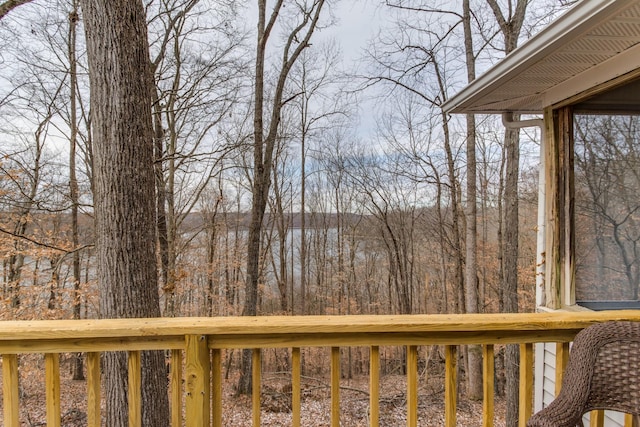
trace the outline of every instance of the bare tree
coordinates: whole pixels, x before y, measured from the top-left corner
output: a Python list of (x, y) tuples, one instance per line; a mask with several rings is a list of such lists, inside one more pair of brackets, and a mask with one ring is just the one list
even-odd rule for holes
[[(91, 89), (91, 107), (95, 162), (94, 168), (96, 231), (97, 273), (100, 289), (100, 315), (105, 318), (160, 317), (157, 273), (155, 260), (156, 242), (154, 211), (153, 132), (150, 99), (152, 83), (144, 8), (141, 1), (119, 0), (81, 0), (85, 22)], [(169, 421), (165, 359), (162, 352), (144, 352), (142, 359), (142, 425), (167, 426)], [(126, 426), (128, 413), (127, 365), (126, 354), (105, 354), (103, 368), (105, 373), (106, 423), (111, 426)]]
[(31, 2), (33, 0), (8, 0), (1, 3), (0, 4), (0, 19), (1, 19), (5, 16), (12, 10), (18, 7), (27, 3)]
[[(267, 0), (258, 0), (258, 24), (254, 92), (253, 172), (251, 217), (249, 226), (247, 258), (244, 315), (256, 316), (258, 306), (258, 288), (262, 225), (266, 209), (271, 180), (274, 151), (280, 123), (282, 107), (288, 101), (284, 99), (285, 87), (290, 70), (304, 49), (309, 48), (311, 37), (318, 25), (325, 0), (316, 0), (309, 2), (293, 2), (293, 16), (288, 16), (295, 20), (286, 38), (282, 51), (282, 57), (275, 88), (269, 107), (265, 109), (266, 96), (265, 79), (265, 63), (268, 40), (282, 10), (284, 0), (277, 0), (267, 21)], [(250, 370), (251, 362), (250, 351), (246, 350), (243, 354), (243, 369), (238, 385), (237, 393), (248, 394), (251, 390)], [(265, 110), (270, 112), (270, 120), (265, 124)]]
[(153, 42), (151, 64), (155, 79), (155, 87), (152, 93), (154, 122), (157, 222), (159, 238), (161, 286), (164, 292), (164, 313), (170, 315), (178, 314), (175, 298), (181, 269), (177, 261), (190, 239), (181, 239), (181, 228), (184, 221), (199, 204), (201, 194), (220, 169), (219, 164), (225, 155), (225, 142), (220, 131), (221, 124), (230, 113), (237, 100), (245, 63), (240, 52), (245, 35), (233, 24), (234, 2), (221, 2), (213, 12), (206, 2), (198, 0), (174, 0), (158, 3), (148, 10), (151, 34)]
[[(504, 193), (504, 203), (503, 244), (501, 249), (503, 274), (501, 306), (503, 312), (518, 312), (518, 287), (519, 221), (518, 188), (520, 155), (519, 146), (519, 131), (505, 128), (504, 146), (506, 163)], [(518, 40), (525, 16), (528, 0), (508, 1), (507, 12), (503, 11), (496, 0), (486, 0), (492, 10), (504, 39), (504, 51), (507, 55), (517, 47)], [(507, 425), (516, 425), (518, 418), (519, 356), (519, 348), (514, 345), (507, 347), (505, 353), (506, 385), (507, 407), (506, 421)]]

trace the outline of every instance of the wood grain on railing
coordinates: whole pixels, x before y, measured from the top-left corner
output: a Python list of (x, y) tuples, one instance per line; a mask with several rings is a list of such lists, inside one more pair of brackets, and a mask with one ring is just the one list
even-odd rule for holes
[(370, 392), (370, 427), (379, 427), (379, 401), (380, 379), (380, 355), (378, 346), (371, 346), (370, 349)]
[(210, 426), (210, 358), (208, 345), (206, 336), (190, 334), (186, 336), (186, 364), (185, 368), (186, 410), (186, 427), (195, 427)]
[(17, 355), (13, 354), (3, 354), (3, 395), (4, 427), (19, 427), (19, 393), (18, 370), (18, 362)]
[(292, 427), (300, 427), (301, 423), (301, 377), (302, 373), (301, 366), (301, 353), (300, 348), (294, 347), (292, 350)]
[(520, 380), (519, 403), (519, 425), (525, 427), (527, 420), (532, 416), (533, 396), (533, 377), (534, 357), (533, 344), (531, 343), (520, 344)]
[(128, 356), (128, 407), (129, 427), (142, 427), (141, 381), (141, 351), (129, 351)]
[(60, 427), (61, 421), (60, 388), (60, 375), (59, 354), (55, 353), (47, 353), (45, 356), (45, 361), (46, 413), (46, 421), (48, 427)]
[(457, 347), (452, 345), (446, 345), (445, 348), (445, 425), (450, 426), (456, 426), (457, 388)]
[(182, 389), (182, 351), (176, 349), (171, 350), (170, 373), (170, 384), (171, 408), (171, 427), (182, 427), (182, 398), (183, 394)]
[(260, 400), (261, 394), (261, 381), (262, 377), (261, 362), (261, 354), (260, 349), (253, 349), (252, 352), (252, 417), (254, 426), (260, 426), (261, 404)]
[(101, 406), (100, 391), (101, 387), (100, 366), (100, 353), (94, 352), (89, 352), (86, 359), (87, 365), (87, 419), (89, 427), (99, 427), (101, 418)]
[(558, 396), (561, 389), (564, 372), (569, 360), (570, 342), (557, 342), (556, 345), (556, 355), (555, 386), (555, 395)]
[(222, 398), (223, 394), (222, 387), (222, 351), (219, 349), (212, 349), (212, 366), (211, 370), (212, 380), (212, 395), (213, 423), (213, 427), (222, 427)]
[(331, 427), (340, 427), (340, 378), (341, 374), (340, 353), (340, 347), (332, 347), (331, 350), (331, 419)]
[(406, 360), (407, 392), (407, 427), (417, 427), (418, 421), (418, 347), (413, 345), (406, 348), (407, 353)]
[[(493, 426), (493, 345), (515, 343), (521, 346), (520, 426), (524, 424), (531, 412), (533, 385), (533, 342), (557, 342), (558, 366), (565, 367), (569, 343), (578, 331), (594, 323), (612, 320), (640, 320), (639, 311), (617, 311), (612, 312), (569, 312), (559, 313), (380, 316), (302, 316), (134, 319), (55, 321), (0, 321), (0, 351), (2, 355), (4, 427), (19, 427), (19, 393), (18, 354), (45, 353), (47, 422), (52, 427), (60, 424), (60, 382), (59, 353), (86, 353), (87, 369), (87, 422), (90, 427), (100, 427), (100, 351), (129, 351), (131, 426), (140, 425), (140, 352), (146, 350), (171, 350), (171, 397), (172, 427), (178, 427), (182, 421), (182, 403), (184, 398), (187, 427), (209, 426), (212, 418), (214, 427), (222, 427), (222, 350), (241, 348), (292, 348), (292, 384), (293, 426), (299, 426), (301, 407), (301, 347), (327, 347), (331, 349), (331, 426), (338, 426), (340, 421), (340, 347), (370, 346), (370, 425), (379, 426), (379, 373), (380, 367), (379, 346), (404, 346), (407, 350), (407, 425), (417, 425), (417, 410), (421, 379), (418, 372), (418, 350), (420, 346), (445, 345), (445, 426), (456, 426), (456, 352), (459, 345), (483, 344), (485, 384), (483, 426)], [(253, 352), (255, 394), (253, 398), (254, 424), (260, 423), (260, 350)], [(596, 412), (593, 417), (596, 423), (599, 417)]]
[(490, 344), (483, 346), (483, 427), (493, 427), (494, 423), (494, 401), (495, 379), (495, 363), (494, 346)]

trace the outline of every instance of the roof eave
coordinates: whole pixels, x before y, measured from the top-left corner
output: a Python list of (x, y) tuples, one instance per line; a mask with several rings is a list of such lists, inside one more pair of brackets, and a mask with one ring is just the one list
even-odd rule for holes
[(499, 113), (507, 111), (516, 111), (522, 113), (540, 113), (545, 106), (541, 105), (544, 93), (527, 94), (526, 96), (539, 98), (539, 109), (528, 108), (521, 110), (507, 106), (512, 104), (511, 100), (503, 100), (501, 108), (496, 108), (496, 103), (489, 105), (478, 104), (479, 100), (502, 83), (511, 79), (530, 66), (558, 49), (562, 45), (584, 33), (594, 22), (602, 19), (619, 9), (628, 5), (633, 0), (583, 0), (535, 36), (530, 39), (481, 76), (445, 102), (442, 107), (446, 113), (471, 113), (478, 114)]

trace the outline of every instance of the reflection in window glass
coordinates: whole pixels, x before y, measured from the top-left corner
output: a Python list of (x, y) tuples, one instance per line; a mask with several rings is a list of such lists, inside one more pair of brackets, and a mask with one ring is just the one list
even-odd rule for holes
[(640, 117), (627, 115), (575, 115), (575, 155), (574, 160), (575, 182), (576, 296), (577, 301), (607, 301), (638, 300), (640, 266)]

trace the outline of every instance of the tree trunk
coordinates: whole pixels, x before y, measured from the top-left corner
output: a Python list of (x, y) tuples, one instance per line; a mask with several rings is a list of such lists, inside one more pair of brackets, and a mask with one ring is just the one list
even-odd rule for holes
[[(254, 104), (253, 153), (254, 159), (251, 218), (249, 226), (245, 291), (245, 303), (242, 315), (254, 316), (257, 314), (258, 296), (258, 284), (260, 265), (262, 225), (271, 184), (274, 150), (280, 122), (285, 84), (291, 68), (304, 49), (310, 46), (309, 41), (316, 27), (325, 0), (319, 0), (312, 5), (310, 10), (304, 10), (302, 23), (295, 27), (288, 36), (283, 49), (284, 55), (270, 107), (271, 112), (269, 126), (265, 126), (264, 118), (265, 110), (265, 99), (264, 70), (267, 42), (283, 5), (283, 0), (277, 0), (267, 23), (266, 16), (267, 0), (258, 0), (258, 23), (254, 89)], [(251, 390), (251, 357), (250, 350), (243, 350), (241, 373), (236, 392), (240, 394), (249, 394)]]
[[(504, 201), (503, 277), (502, 292), (502, 302), (503, 312), (514, 313), (518, 312), (518, 241), (519, 237), (518, 228), (518, 219), (519, 215), (518, 198), (519, 152), (519, 140), (517, 131), (506, 130), (505, 135), (506, 170)], [(516, 425), (518, 417), (519, 369), (519, 349), (515, 344), (506, 347), (505, 356), (506, 382), (506, 396), (517, 396), (511, 399), (507, 398), (507, 425)]]
[[(70, 103), (70, 130), (69, 179), (69, 194), (71, 205), (71, 223), (72, 245), (74, 251), (72, 255), (73, 287), (73, 319), (81, 319), (81, 297), (80, 290), (81, 276), (80, 255), (78, 251), (79, 243), (79, 227), (78, 223), (79, 193), (76, 172), (77, 124), (76, 106), (77, 102), (77, 74), (76, 43), (78, 15), (78, 9), (77, 0), (72, 0), (72, 10), (69, 15), (69, 37), (68, 44)], [(74, 354), (72, 373), (74, 380), (84, 380), (83, 361), (81, 353)]]
[[(465, 307), (467, 313), (476, 313), (480, 312), (479, 296), (477, 274), (477, 193), (476, 179), (477, 175), (476, 164), (476, 126), (474, 114), (468, 114), (466, 118), (467, 129), (466, 154), (467, 160), (466, 173), (467, 182), (466, 195), (467, 199), (466, 214), (466, 231), (465, 240), (466, 244), (465, 265)], [(482, 352), (480, 346), (469, 346), (467, 362), (467, 397), (473, 400), (479, 400), (483, 399)], [(463, 19), (467, 74), (469, 84), (475, 79), (475, 56), (473, 50), (473, 44), (471, 26), (471, 17), (469, 0), (463, 0)]]
[[(152, 120), (151, 115), (151, 76), (144, 8), (140, 1), (124, 0), (81, 0), (85, 23), (89, 64), (94, 160), (97, 272), (100, 294), (100, 317), (105, 318), (127, 318), (158, 317), (160, 314), (156, 265), (156, 250)], [(158, 427), (168, 426), (169, 417), (165, 360), (162, 352), (144, 352), (142, 359), (142, 425)], [(126, 355), (121, 353), (106, 353), (103, 366), (106, 404), (105, 424), (112, 427), (128, 426), (127, 382)]]
[[(503, 244), (501, 249), (503, 273), (501, 291), (501, 305), (504, 312), (518, 312), (518, 243), (519, 237), (518, 228), (519, 224), (518, 199), (519, 153), (519, 131), (505, 130), (505, 172), (504, 199)], [(509, 2), (509, 14), (505, 17), (501, 10), (497, 0), (486, 0), (492, 10), (504, 37), (505, 55), (515, 50), (524, 19), (528, 0), (517, 0), (515, 8)], [(517, 425), (518, 419), (519, 349), (515, 344), (506, 348), (505, 357), (507, 409), (506, 414), (506, 425)]]

